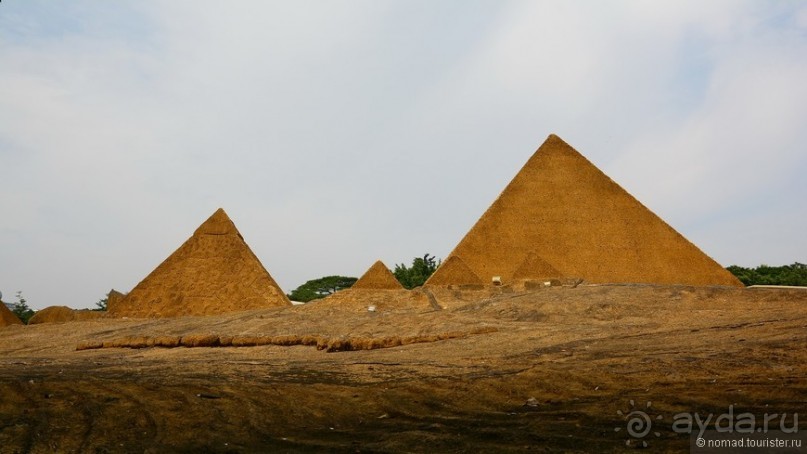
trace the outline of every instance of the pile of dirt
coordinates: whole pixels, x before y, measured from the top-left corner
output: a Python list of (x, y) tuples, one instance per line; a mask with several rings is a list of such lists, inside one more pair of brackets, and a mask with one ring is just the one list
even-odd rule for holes
[(7, 306), (0, 301), (0, 327), (8, 326), (13, 325), (23, 325), (22, 321), (10, 310), (6, 307)]
[(248, 246), (224, 210), (219, 209), (197, 229), (191, 237), (123, 298), (108, 307), (110, 315), (118, 317), (168, 317), (190, 315), (207, 315), (272, 307), (292, 306), (289, 300)]
[(74, 321), (93, 320), (107, 317), (107, 313), (103, 311), (79, 310), (75, 310), (65, 306), (50, 306), (35, 313), (28, 322), (29, 326), (44, 323), (62, 323)]
[[(742, 286), (735, 277), (644, 206), (579, 153), (557, 136), (550, 135), (452, 252), (449, 256), (458, 256), (486, 283), (494, 276), (500, 276), (503, 283), (511, 283), (522, 264), (533, 254), (562, 275), (579, 277), (593, 283), (641, 283)], [(427, 283), (461, 283), (450, 281), (439, 268)]]
[(357, 280), (351, 288), (356, 289), (381, 289), (392, 290), (403, 289), (403, 287), (393, 274), (382, 261), (378, 260)]

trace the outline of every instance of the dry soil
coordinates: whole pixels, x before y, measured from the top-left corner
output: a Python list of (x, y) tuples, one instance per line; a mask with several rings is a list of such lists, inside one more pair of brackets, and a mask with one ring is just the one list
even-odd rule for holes
[[(672, 431), (672, 415), (682, 412), (721, 414), (732, 405), (735, 412), (807, 414), (807, 292), (796, 290), (647, 286), (550, 287), (528, 293), (502, 292), (472, 303), (469, 293), (447, 290), (433, 293), (444, 310), (425, 304), (409, 309), (359, 311), (325, 303), (212, 316), (163, 319), (104, 319), (0, 328), (0, 452), (160, 453), (165, 452), (616, 452), (626, 450), (625, 416), (631, 401), (660, 417), (645, 440), (654, 451), (687, 451), (689, 437)], [(211, 347), (216, 339), (230, 345), (256, 345), (234, 339), (283, 340), (255, 346)], [(173, 348), (146, 346), (150, 345), (181, 345)], [(127, 343), (138, 348), (114, 348)]]

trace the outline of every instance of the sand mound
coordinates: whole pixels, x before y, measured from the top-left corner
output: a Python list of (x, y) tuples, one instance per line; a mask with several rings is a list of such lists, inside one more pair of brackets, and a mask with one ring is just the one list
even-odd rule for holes
[(451, 253), (462, 257), (466, 264), (484, 281), (489, 282), (492, 276), (501, 276), (503, 283), (511, 282), (530, 251), (537, 251), (542, 259), (567, 275), (579, 277), (593, 283), (641, 283), (742, 286), (735, 277), (644, 206), (579, 153), (555, 135), (550, 135)]
[(195, 231), (193, 235), (141, 282), (127, 295), (109, 307), (110, 314), (117, 317), (165, 317), (189, 315), (207, 315), (238, 311), (292, 305), (288, 299), (251, 250), (225, 212), (220, 208)]
[(10, 310), (4, 304), (0, 302), (0, 327), (8, 326), (13, 325), (23, 325), (22, 321)]
[(430, 286), (451, 285), (474, 285), (487, 284), (477, 275), (476, 275), (460, 257), (456, 255), (451, 255), (446, 259), (429, 279), (426, 284)]
[(73, 309), (65, 306), (51, 306), (36, 312), (29, 321), (30, 325), (45, 323), (55, 323), (71, 321), (74, 319)]
[(404, 289), (400, 283), (382, 261), (379, 260), (374, 263), (354, 284), (351, 288), (356, 289)]
[(80, 310), (74, 310), (65, 306), (50, 306), (35, 313), (33, 317), (29, 321), (30, 325), (46, 323), (61, 323), (75, 321), (91, 320), (95, 319), (104, 318), (108, 315), (102, 311)]

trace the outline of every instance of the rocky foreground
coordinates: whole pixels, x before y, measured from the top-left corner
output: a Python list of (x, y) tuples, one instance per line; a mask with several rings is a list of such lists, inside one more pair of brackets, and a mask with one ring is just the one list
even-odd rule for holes
[[(500, 294), (471, 303), (461, 291), (436, 294), (443, 311), (428, 303), (413, 306), (380, 304), (374, 313), (357, 302), (323, 302), (287, 309), (250, 311), (221, 316), (166, 319), (104, 319), (0, 328), (0, 453), (99, 452), (408, 452), (566, 452), (619, 451), (646, 443), (655, 451), (688, 451), (690, 436), (673, 430), (673, 414), (723, 414), (731, 407), (736, 414), (803, 413), (800, 430), (807, 427), (807, 291), (666, 286), (581, 286), (544, 288), (527, 293)], [(627, 414), (637, 407), (652, 417), (652, 430), (642, 437), (629, 435)]]

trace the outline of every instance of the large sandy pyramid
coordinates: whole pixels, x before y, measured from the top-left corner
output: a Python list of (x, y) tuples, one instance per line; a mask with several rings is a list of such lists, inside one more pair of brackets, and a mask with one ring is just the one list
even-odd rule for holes
[[(532, 253), (565, 276), (581, 278), (590, 283), (643, 283), (742, 286), (735, 277), (644, 206), (559, 137), (551, 134), (515, 177), (450, 254), (458, 256), (483, 280), (489, 283), (493, 276), (501, 276), (503, 283), (512, 282), (516, 274), (525, 274), (520, 265), (530, 262), (528, 255)], [(428, 283), (444, 281), (439, 268)]]
[(156, 317), (190, 315), (205, 315), (280, 306), (290, 306), (291, 303), (248, 246), (224, 210), (219, 209), (196, 230), (193, 235), (130, 292), (107, 308), (112, 316), (145, 317)]
[(386, 266), (383, 262), (379, 260), (374, 263), (351, 287), (353, 289), (377, 289), (394, 290), (403, 289), (403, 287), (390, 270)]
[(0, 302), (0, 327), (8, 326), (13, 325), (19, 325), (24, 324), (4, 303)]

